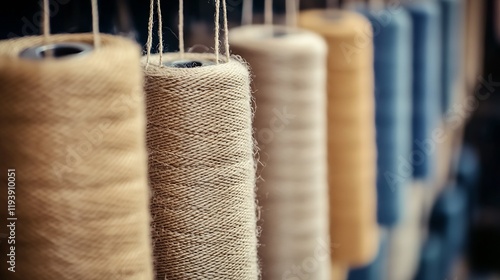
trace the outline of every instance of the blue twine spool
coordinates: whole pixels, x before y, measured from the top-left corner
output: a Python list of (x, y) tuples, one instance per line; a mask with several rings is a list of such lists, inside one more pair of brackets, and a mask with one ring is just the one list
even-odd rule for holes
[(400, 220), (403, 213), (403, 201), (405, 180), (391, 180), (388, 176), (403, 178), (405, 174), (398, 174), (398, 168), (401, 157), (407, 159), (411, 150), (411, 131), (412, 117), (411, 113), (412, 89), (412, 25), (410, 17), (405, 11), (401, 10), (395, 13), (388, 9), (384, 9), (371, 11), (366, 8), (357, 9), (368, 18), (372, 24), (374, 31), (374, 39), (375, 59), (374, 63), (375, 77), (376, 125), (376, 136), (378, 158), (377, 163), (378, 170), (377, 183), (378, 210), (377, 214), (379, 224), (386, 227), (392, 227)]
[(368, 265), (360, 268), (350, 269), (348, 276), (348, 280), (383, 280), (387, 279), (385, 272), (388, 250), (388, 246), (389, 240), (388, 235), (384, 231), (380, 236), (380, 242), (379, 251), (374, 261)]
[(421, 252), (420, 261), (415, 280), (442, 280), (445, 279), (441, 277), (442, 271), (441, 263), (443, 252), (442, 240), (440, 236), (435, 234), (431, 233), (428, 237), (423, 247)]
[(456, 170), (457, 183), (458, 187), (462, 188), (466, 194), (467, 198), (467, 203), (466, 216), (470, 221), (473, 217), (473, 214), (478, 206), (478, 196), (479, 192), (477, 186), (479, 182), (480, 176), (480, 165), (479, 156), (471, 146), (464, 144), (460, 152), (459, 158), (457, 164)]
[(461, 28), (461, 13), (462, 9), (460, 0), (438, 0), (441, 10), (441, 19), (442, 49), (442, 111), (447, 112), (454, 100), (454, 86), (458, 77), (460, 64)]
[(413, 140), (412, 144), (413, 174), (414, 178), (419, 179), (429, 179), (433, 176), (433, 172), (435, 161), (435, 152), (424, 149), (420, 143), (432, 140), (432, 131), (436, 127), (438, 119), (440, 115), (440, 107), (441, 99), (439, 94), (441, 87), (440, 81), (441, 77), (440, 24), (440, 15), (438, 3), (431, 1), (421, 1), (406, 6), (407, 10), (411, 16), (413, 24)]
[(457, 182), (459, 186), (464, 187), (468, 190), (473, 189), (478, 182), (480, 173), (480, 165), (478, 156), (472, 147), (468, 145), (464, 145), (460, 152), (459, 159), (457, 165)]
[(446, 189), (438, 199), (431, 213), (430, 226), (430, 231), (440, 236), (442, 241), (443, 251), (441, 262), (442, 271), (441, 272), (441, 278), (444, 279), (448, 276), (447, 274), (451, 271), (453, 263), (463, 248), (466, 237), (467, 222), (466, 203), (466, 194), (464, 189), (452, 186)]

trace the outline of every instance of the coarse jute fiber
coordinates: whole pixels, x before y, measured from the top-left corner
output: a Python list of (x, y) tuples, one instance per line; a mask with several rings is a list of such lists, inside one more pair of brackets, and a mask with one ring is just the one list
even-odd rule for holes
[[(0, 167), (2, 171), (2, 183), (6, 186), (6, 168), (16, 168), (15, 211), (16, 222), (15, 241), (15, 274), (7, 270), (5, 258), (7, 251), (2, 249), (0, 279), (111, 279), (152, 279), (152, 266), (148, 206), (147, 159), (145, 139), (145, 117), (142, 87), (143, 77), (140, 66), (140, 50), (136, 44), (123, 38), (101, 34), (102, 46), (85, 56), (58, 59), (32, 60), (20, 58), (19, 53), (26, 48), (40, 45), (45, 42), (43, 37), (28, 37), (0, 42)], [(91, 34), (49, 35), (47, 43), (78, 42), (92, 44), (93, 38)], [(7, 205), (5, 188), (1, 196), (1, 205)], [(2, 211), (2, 220), (6, 221), (6, 211)]]
[[(146, 76), (147, 123), (147, 141), (149, 152), (149, 174), (153, 195), (151, 202), (153, 246), (157, 279), (259, 279), (257, 245), (254, 144), (252, 134), (252, 116), (249, 72), (245, 65), (234, 59), (219, 64), (192, 68), (177, 68), (166, 66), (158, 67), (159, 55), (153, 55), (148, 66), (143, 58)], [(185, 54), (183, 59), (199, 61), (215, 61), (215, 54)], [(165, 62), (180, 60), (180, 53), (162, 55)]]
[(254, 128), (258, 144), (261, 164), (257, 173), (261, 178), (257, 183), (258, 200), (261, 211), (259, 225), (261, 229), (259, 255), (262, 266), (262, 275), (264, 280), (283, 279), (294, 276), (293, 267), (298, 266), (309, 279), (322, 280), (330, 280), (330, 261), (327, 255), (322, 258), (316, 258), (312, 266), (307, 259), (314, 259), (320, 244), (319, 240), (329, 244), (328, 225), (328, 197), (326, 163), (326, 44), (320, 36), (308, 31), (281, 26), (261, 25), (251, 25), (232, 29), (230, 33), (230, 41), (233, 52), (243, 57), (249, 64), (254, 75), (253, 90), (256, 106)]
[(378, 247), (378, 231), (376, 217), (376, 158), (374, 98), (373, 47), (371, 26), (368, 20), (356, 13), (345, 11), (310, 10), (300, 14), (299, 25), (322, 35), (327, 41), (329, 53), (328, 60), (328, 160), (330, 211), (330, 229), (331, 243), (338, 245), (332, 252), (332, 262), (347, 266), (360, 266), (368, 263), (375, 257)]

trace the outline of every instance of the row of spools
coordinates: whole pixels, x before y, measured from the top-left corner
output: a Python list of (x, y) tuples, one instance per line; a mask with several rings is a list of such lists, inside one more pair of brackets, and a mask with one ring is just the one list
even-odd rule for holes
[[(371, 8), (355, 5), (352, 10), (315, 10), (299, 13), (298, 26), (248, 25), (231, 30), (225, 45), (225, 55), (213, 54), (172, 53), (149, 55), (141, 59), (138, 47), (125, 39), (108, 35), (54, 35), (7, 40), (0, 43), (0, 169), (16, 169), (16, 192), (2, 197), (2, 205), (15, 204), (8, 216), (16, 219), (15, 244), (0, 244), (12, 253), (1, 266), (17, 266), (15, 274), (2, 267), (2, 279), (198, 279), (383, 279), (382, 273), (371, 273), (374, 266), (346, 272), (372, 263), (380, 249), (379, 227), (396, 227), (404, 212), (404, 191), (413, 179), (431, 181), (436, 154), (426, 149), (442, 113), (448, 109), (454, 98), (460, 27), (460, 0), (421, 0)], [(228, 43), (237, 56), (229, 57)], [(215, 1), (225, 9), (226, 2)], [(153, 17), (155, 1), (151, 1)]]

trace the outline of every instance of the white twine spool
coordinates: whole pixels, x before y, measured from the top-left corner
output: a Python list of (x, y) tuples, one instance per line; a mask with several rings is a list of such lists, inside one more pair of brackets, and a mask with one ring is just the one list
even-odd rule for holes
[[(294, 275), (293, 268), (298, 266), (309, 279), (325, 280), (330, 279), (330, 264), (329, 251), (324, 244), (329, 244), (326, 157), (326, 44), (322, 38), (310, 32), (281, 26), (253, 25), (234, 29), (230, 33), (231, 45), (235, 54), (240, 55), (249, 63), (254, 75), (253, 88), (256, 105), (254, 127), (260, 151), (261, 165), (258, 172), (262, 179), (258, 182), (258, 198), (261, 209), (261, 231), (259, 254), (261, 259), (263, 279), (290, 279)], [(317, 255), (318, 250), (325, 253)]]

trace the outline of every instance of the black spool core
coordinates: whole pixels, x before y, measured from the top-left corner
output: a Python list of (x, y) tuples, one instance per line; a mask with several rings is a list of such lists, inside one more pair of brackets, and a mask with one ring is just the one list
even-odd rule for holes
[(59, 58), (72, 55), (75, 55), (83, 52), (84, 50), (69, 46), (57, 46), (56, 48), (41, 51), (40, 54), (43, 57), (50, 57)]
[(290, 32), (284, 31), (280, 31), (282, 30), (278, 31), (274, 30), (272, 35), (275, 39), (276, 38), (284, 37), (290, 34)]
[(170, 66), (177, 68), (195, 68), (203, 66), (203, 63), (198, 61), (178, 61), (180, 62), (175, 62)]
[(48, 58), (57, 59), (74, 57), (79, 56), (90, 53), (93, 49), (93, 46), (83, 43), (54, 43), (56, 44), (45, 45), (28, 48), (24, 50), (20, 53), (20, 57), (31, 59), (40, 60)]

